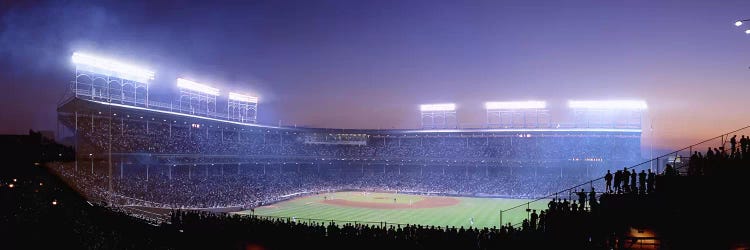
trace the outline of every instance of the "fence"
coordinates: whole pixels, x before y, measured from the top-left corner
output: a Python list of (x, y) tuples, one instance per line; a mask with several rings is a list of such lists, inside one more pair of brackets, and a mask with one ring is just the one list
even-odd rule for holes
[[(740, 134), (750, 135), (750, 125), (712, 138), (657, 157), (629, 167), (615, 166), (610, 166), (613, 176), (616, 170), (623, 170), (634, 171), (639, 175), (642, 171), (647, 172), (650, 170), (658, 174), (664, 173), (667, 165), (671, 165), (679, 174), (687, 174), (690, 157), (694, 152), (706, 153), (709, 148), (716, 149), (721, 153), (725, 153), (729, 155), (739, 150), (741, 146), (740, 141)], [(593, 189), (597, 198), (603, 193), (607, 191), (604, 176), (571, 187), (501, 211), (499, 220), (501, 225), (505, 225), (509, 224), (515, 226), (521, 225), (524, 219), (529, 219), (532, 211), (535, 210), (540, 211), (548, 208), (548, 203), (553, 199), (566, 199), (571, 202), (578, 199), (577, 193), (583, 189), (588, 201), (589, 193)], [(642, 187), (629, 182), (632, 178), (627, 182), (640, 192)], [(731, 143), (733, 135), (737, 135), (735, 144)], [(639, 182), (638, 175), (635, 180)], [(587, 210), (590, 206), (586, 204)]]

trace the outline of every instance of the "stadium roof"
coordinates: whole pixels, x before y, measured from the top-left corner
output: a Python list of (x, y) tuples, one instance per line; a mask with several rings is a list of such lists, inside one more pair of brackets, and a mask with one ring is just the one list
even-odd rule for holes
[(145, 112), (145, 115), (154, 115), (162, 119), (197, 119), (206, 122), (222, 123), (249, 127), (254, 128), (261, 128), (302, 131), (332, 133), (357, 133), (380, 134), (426, 134), (471, 133), (527, 133), (550, 132), (589, 132), (612, 133), (641, 133), (642, 129), (630, 128), (578, 128), (569, 126), (554, 128), (474, 128), (452, 129), (351, 129), (291, 127), (283, 127), (239, 122), (215, 118), (142, 107), (74, 98), (73, 97), (58, 108), (58, 112), (74, 112), (77, 110), (103, 111), (111, 107), (116, 112), (130, 111), (131, 112)]
[(163, 117), (169, 119), (173, 119), (174, 117), (196, 119), (208, 122), (214, 122), (225, 123), (244, 126), (260, 128), (287, 129), (294, 129), (289, 127), (282, 127), (240, 122), (196, 115), (149, 108), (113, 103), (75, 98), (71, 98), (70, 100), (58, 107), (58, 112), (74, 112), (78, 108), (85, 107), (94, 110), (103, 111), (95, 106), (102, 105), (105, 107), (112, 107), (118, 109), (123, 109), (131, 111), (141, 111), (163, 116), (174, 116), (171, 118)]

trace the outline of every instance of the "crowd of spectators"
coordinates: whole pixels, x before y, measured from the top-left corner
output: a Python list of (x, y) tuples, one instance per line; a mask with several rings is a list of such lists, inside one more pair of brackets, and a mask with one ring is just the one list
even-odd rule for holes
[(538, 159), (571, 160), (581, 159), (616, 161), (632, 161), (640, 157), (640, 137), (613, 135), (597, 135), (557, 133), (547, 134), (494, 133), (465, 135), (460, 133), (427, 135), (392, 133), (393, 134), (376, 133), (368, 137), (365, 145), (309, 143), (306, 137), (318, 131), (290, 131), (278, 129), (243, 131), (233, 127), (211, 127), (153, 121), (149, 122), (137, 119), (125, 119), (113, 123), (109, 129), (109, 120), (100, 118), (88, 119), (84, 118), (78, 120), (79, 148), (92, 153), (102, 152), (109, 149), (110, 138), (113, 152), (130, 153), (176, 154), (227, 155), (257, 156), (262, 155), (355, 158), (404, 158), (415, 159), (434, 158), (519, 160)]
[[(143, 205), (180, 208), (234, 207), (254, 207), (275, 202), (295, 194), (304, 194), (345, 190), (364, 190), (421, 193), (464, 196), (491, 196), (498, 197), (531, 198), (544, 196), (584, 182), (590, 179), (587, 175), (580, 173), (560, 177), (559, 172), (541, 172), (536, 175), (528, 171), (512, 173), (494, 173), (488, 176), (483, 170), (467, 174), (461, 166), (445, 172), (435, 171), (420, 172), (418, 168), (404, 168), (403, 171), (372, 172), (344, 171), (332, 165), (327, 165), (322, 170), (309, 166), (297, 168), (285, 168), (281, 165), (268, 167), (266, 172), (256, 165), (227, 167), (205, 165), (196, 167), (192, 166), (175, 167), (168, 165), (155, 165), (150, 167), (147, 177), (144, 166), (129, 165), (130, 170), (121, 177), (115, 173), (112, 178), (112, 195), (126, 199), (117, 201), (130, 205)], [(81, 168), (76, 172), (70, 164), (61, 165), (51, 168), (78, 190), (95, 200), (104, 200), (110, 197), (108, 172), (101, 169), (92, 172), (87, 168)], [(227, 170), (219, 171), (220, 167)]]
[[(747, 165), (750, 165), (750, 136), (747, 137), (744, 135), (738, 140), (734, 134), (729, 141), (729, 149), (722, 146), (718, 147), (708, 147), (705, 153), (698, 151), (694, 151), (689, 160), (687, 171), (687, 175), (698, 176), (731, 175), (740, 173), (742, 171), (747, 171)], [(674, 175), (677, 173), (668, 173)]]
[[(516, 248), (533, 249), (547, 247), (589, 247), (597, 244), (580, 240), (584, 235), (566, 233), (568, 237), (560, 238), (553, 242), (536, 240), (544, 237), (555, 230), (553, 224), (560, 221), (551, 218), (547, 227), (516, 227), (509, 225), (487, 228), (437, 226), (430, 225), (388, 224), (357, 224), (351, 223), (296, 221), (289, 219), (270, 219), (253, 216), (245, 216), (189, 211), (174, 211), (171, 216), (170, 226), (186, 234), (186, 238), (192, 237), (207, 238), (220, 238), (229, 242), (242, 242), (246, 246), (271, 246), (279, 248), (300, 248), (312, 246), (322, 246), (335, 249), (371, 248), (424, 249), (485, 249)], [(296, 240), (290, 241), (278, 240), (279, 235)], [(559, 233), (564, 227), (557, 227)]]
[[(237, 128), (173, 123), (134, 116), (111, 119), (84, 117), (77, 119), (79, 161), (91, 161), (91, 170), (60, 167), (57, 171), (78, 188), (93, 197), (130, 197), (128, 203), (141, 202), (168, 207), (220, 207), (235, 206), (250, 207), (271, 203), (286, 195), (347, 189), (392, 191), (474, 196), (496, 196), (526, 198), (541, 197), (584, 182), (597, 175), (606, 164), (621, 166), (636, 161), (639, 142), (638, 137), (574, 134), (541, 135), (533, 134), (440, 134), (430, 135), (374, 133), (368, 136), (356, 135), (357, 140), (367, 139), (366, 145), (315, 143), (309, 134), (317, 131), (289, 131), (281, 129), (257, 129), (251, 132)], [(120, 158), (113, 173), (101, 169), (106, 165), (102, 158), (111, 148)], [(109, 192), (109, 175), (113, 175), (111, 192)]]

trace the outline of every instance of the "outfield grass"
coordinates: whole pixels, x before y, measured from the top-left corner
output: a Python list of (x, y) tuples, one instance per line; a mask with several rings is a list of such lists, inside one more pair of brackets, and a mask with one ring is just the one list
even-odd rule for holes
[[(425, 225), (467, 227), (471, 226), (470, 218), (474, 218), (474, 227), (486, 227), (499, 226), (500, 215), (499, 211), (530, 201), (526, 199), (454, 197), (460, 201), (457, 205), (431, 208), (379, 209), (371, 208), (349, 207), (337, 205), (322, 204), (323, 199), (343, 199), (353, 201), (383, 203), (393, 203), (395, 197), (397, 203), (406, 204), (428, 198), (424, 196), (404, 194), (384, 193), (369, 193), (365, 195), (361, 192), (338, 192), (302, 197), (255, 209), (255, 214), (265, 216), (294, 217), (300, 221), (306, 221), (310, 219), (323, 220), (383, 222), (406, 224), (420, 224)], [(504, 223), (510, 222), (516, 224), (528, 216), (524, 209), (515, 209), (502, 215)], [(537, 209), (538, 212), (546, 207), (547, 201), (531, 203), (531, 209)], [(239, 212), (239, 214), (251, 214), (250, 210)]]

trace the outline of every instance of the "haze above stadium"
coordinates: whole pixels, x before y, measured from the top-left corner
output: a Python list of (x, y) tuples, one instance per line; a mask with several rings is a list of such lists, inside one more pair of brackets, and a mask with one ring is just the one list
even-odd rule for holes
[(681, 146), (750, 124), (748, 73), (750, 37), (732, 24), (735, 20), (748, 17), (749, 1), (637, 1), (617, 2), (583, 1), (487, 1), (475, 2), (401, 1), (262, 1), (218, 4), (186, 3), (177, 7), (146, 2), (112, 3), (0, 3), (0, 71), (1, 99), (0, 133), (24, 133), (30, 128), (37, 130), (55, 130), (55, 108), (73, 77), (70, 56), (74, 51), (89, 51), (148, 66), (157, 71), (151, 94), (170, 98), (175, 92), (174, 78), (183, 77), (201, 79), (222, 88), (241, 88), (260, 97), (259, 119), (261, 123), (340, 128), (418, 128), (420, 103), (456, 103), (459, 123), (478, 127), (484, 120), (484, 101), (546, 100), (551, 110), (565, 109), (568, 99), (644, 99), (650, 106), (644, 124), (644, 146), (650, 143), (649, 119), (653, 121), (655, 147), (667, 148)]

